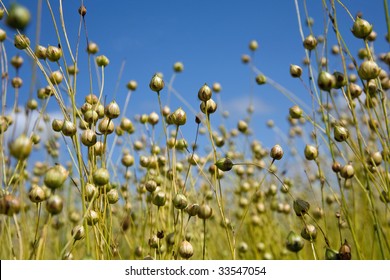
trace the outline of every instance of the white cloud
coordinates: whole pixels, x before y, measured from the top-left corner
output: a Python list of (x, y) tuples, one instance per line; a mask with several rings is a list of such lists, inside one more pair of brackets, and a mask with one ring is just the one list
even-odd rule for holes
[(13, 123), (4, 134), (5, 143), (7, 143), (21, 134), (25, 132), (29, 134), (34, 130), (39, 134), (41, 138), (41, 142), (44, 143), (52, 132), (51, 127), (51, 121), (54, 119), (63, 119), (63, 115), (60, 111), (46, 112), (50, 119), (50, 121), (46, 124), (42, 118), (39, 119), (39, 113), (36, 111), (31, 111), (27, 114), (22, 108), (18, 113), (10, 112), (5, 112), (5, 115), (12, 117)]
[(249, 105), (250, 105), (254, 108), (253, 115), (262, 115), (272, 113), (274, 110), (274, 108), (262, 100), (257, 97), (250, 98), (249, 96), (242, 96), (244, 97), (239, 97), (226, 100), (222, 100), (221, 106), (223, 111), (228, 111), (231, 116), (246, 116)]

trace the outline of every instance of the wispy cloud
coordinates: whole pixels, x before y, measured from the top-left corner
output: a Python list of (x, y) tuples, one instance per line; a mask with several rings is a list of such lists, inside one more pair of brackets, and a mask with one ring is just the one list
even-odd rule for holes
[(5, 115), (12, 117), (13, 123), (8, 129), (5, 133), (4, 138), (7, 143), (19, 135), (23, 133), (29, 134), (33, 131), (39, 133), (42, 143), (46, 141), (52, 132), (49, 126), (51, 127), (51, 121), (54, 119), (63, 119), (63, 114), (59, 111), (49, 112), (46, 114), (50, 117), (50, 122), (46, 125), (43, 119), (39, 117), (39, 115), (35, 110), (27, 114), (23, 110), (17, 113), (11, 112), (6, 112)]
[(228, 111), (232, 115), (242, 116), (247, 115), (247, 110), (250, 105), (254, 109), (253, 114), (256, 115), (263, 115), (268, 114), (274, 112), (274, 107), (268, 104), (264, 101), (259, 98), (255, 97), (251, 99), (248, 95), (243, 97), (239, 97), (226, 100), (222, 101), (222, 106), (224, 111)]

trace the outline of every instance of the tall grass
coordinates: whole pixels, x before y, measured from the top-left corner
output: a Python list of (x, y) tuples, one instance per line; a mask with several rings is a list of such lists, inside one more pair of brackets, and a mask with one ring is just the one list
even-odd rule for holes
[[(89, 40), (87, 29), (87, 9), (80, 5), (77, 43), (73, 46), (69, 40), (63, 9), (64, 2), (60, 0), (58, 16), (48, 1), (38, 1), (37, 13), (30, 16), (36, 22), (35, 46), (23, 32), (28, 21), (28, 12), (21, 6), (6, 7), (2, 2), (3, 24), (8, 26), (0, 30), (1, 96), (0, 135), (1, 188), (0, 199), (0, 259), (352, 259), (388, 259), (390, 255), (389, 234), (389, 205), (390, 199), (388, 90), (390, 86), (387, 68), (390, 62), (390, 55), (375, 53), (376, 34), (369, 22), (360, 16), (353, 17), (342, 1), (321, 1), (325, 22), (323, 35), (314, 34), (306, 2), (295, 1), (297, 18), (305, 57), (301, 65), (284, 65), (292, 79), (298, 79), (310, 101), (303, 100), (261, 71), (253, 58), (259, 46), (255, 40), (249, 43), (248, 55), (241, 56), (244, 66), (249, 67), (254, 84), (272, 86), (291, 102), (288, 118), (289, 130), (284, 132), (271, 120), (267, 123), (270, 130), (284, 141), (267, 148), (251, 131), (257, 120), (249, 103), (247, 118), (238, 121), (234, 129), (229, 130), (214, 117), (220, 113), (226, 122), (236, 122), (222, 112), (221, 84), (199, 84), (199, 104), (190, 104), (175, 87), (176, 75), (183, 71), (183, 63), (174, 63), (172, 75), (167, 85), (161, 72), (151, 77), (149, 88), (160, 111), (128, 117), (127, 110), (133, 92), (137, 90), (137, 81), (128, 81), (126, 102), (122, 105), (105, 97), (106, 74), (109, 58), (99, 52), (97, 44)], [(46, 8), (51, 16), (56, 35), (51, 46), (39, 45), (41, 12)], [(364, 47), (357, 55), (353, 53), (339, 26), (339, 12), (349, 14), (354, 40), (360, 40)], [(24, 58), (32, 61), (29, 101), (23, 105), (19, 100), (20, 91), (25, 91), (19, 69), (24, 66)], [(80, 59), (87, 59), (90, 93), (80, 93), (78, 74)], [(48, 103), (53, 99), (62, 116), (51, 117), (47, 111)], [(170, 108), (169, 99), (173, 95), (182, 102), (182, 108)], [(193, 135), (184, 136), (181, 129), (195, 121)], [(384, 0), (385, 18), (389, 27), (388, 5)], [(7, 53), (15, 48), (23, 53), (15, 57)], [(5, 107), (8, 99), (15, 100), (11, 111)], [(21, 124), (17, 114), (25, 114), (27, 121)], [(336, 44), (330, 47), (330, 36), (336, 37)], [(161, 94), (168, 94), (168, 103), (164, 104)], [(88, 50), (80, 50), (81, 42), (86, 42)], [(84, 95), (84, 102), (80, 105), (76, 96)], [(187, 112), (197, 116), (187, 120)], [(45, 160), (36, 160), (37, 153)]]

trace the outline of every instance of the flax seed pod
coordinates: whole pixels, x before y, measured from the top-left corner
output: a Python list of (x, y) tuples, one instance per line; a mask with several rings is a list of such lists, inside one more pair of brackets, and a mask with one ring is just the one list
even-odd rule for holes
[(287, 249), (292, 252), (299, 252), (304, 246), (304, 242), (303, 238), (299, 235), (292, 231), (290, 231), (287, 238), (286, 245)]
[(37, 185), (33, 185), (28, 195), (31, 202), (35, 203), (39, 203), (45, 200), (46, 198), (45, 192), (42, 188)]
[(68, 177), (69, 173), (70, 172), (66, 170), (66, 168), (59, 164), (54, 166), (47, 170), (44, 178), (44, 182), (47, 187), (53, 190), (61, 187), (65, 182)]
[(109, 171), (105, 168), (100, 168), (93, 172), (93, 181), (96, 185), (101, 186), (103, 186), (109, 183), (110, 177)]
[(61, 212), (63, 208), (63, 202), (62, 198), (58, 195), (53, 195), (49, 197), (46, 203), (46, 208), (49, 213), (53, 215), (57, 215), (57, 214), (61, 213)]
[(351, 31), (355, 37), (363, 39), (369, 36), (372, 31), (373, 27), (369, 22), (359, 17), (357, 17), (354, 23)]
[(198, 99), (204, 102), (206, 102), (211, 99), (212, 95), (212, 91), (209, 86), (206, 83), (199, 89), (198, 94)]
[(157, 72), (152, 78), (149, 84), (150, 89), (155, 92), (159, 92), (164, 88), (165, 84), (163, 78)]
[(105, 117), (99, 122), (98, 127), (99, 131), (103, 134), (110, 134), (114, 132), (115, 128), (114, 123), (110, 118), (106, 117)]
[(49, 45), (46, 49), (45, 58), (46, 58), (52, 62), (57, 62), (62, 57), (63, 53), (61, 48), (54, 46)]
[(30, 40), (26, 35), (22, 34), (16, 34), (14, 38), (14, 46), (18, 49), (22, 50), (28, 48), (30, 45)]
[(109, 63), (110, 62), (108, 58), (104, 55), (101, 55), (96, 57), (96, 62), (97, 66), (102, 67), (106, 67)]
[(24, 134), (22, 134), (13, 141), (9, 143), (9, 147), (11, 155), (15, 158), (19, 160), (23, 160), (29, 157), (30, 154), (32, 150), (33, 141), (29, 137)]
[(83, 131), (81, 135), (81, 141), (85, 146), (90, 147), (96, 144), (97, 140), (97, 136), (95, 132), (96, 131), (94, 131), (90, 129), (87, 129)]
[(213, 211), (211, 207), (210, 206), (206, 204), (202, 204), (199, 209), (197, 214), (199, 218), (204, 220), (209, 219), (212, 215)]
[(182, 258), (187, 259), (191, 258), (194, 252), (193, 247), (190, 242), (189, 242), (185, 240), (183, 241), (182, 241), (179, 247), (179, 253)]
[(71, 234), (75, 241), (76, 240), (83, 240), (81, 239), (85, 238), (85, 229), (83, 225), (77, 225), (72, 229)]

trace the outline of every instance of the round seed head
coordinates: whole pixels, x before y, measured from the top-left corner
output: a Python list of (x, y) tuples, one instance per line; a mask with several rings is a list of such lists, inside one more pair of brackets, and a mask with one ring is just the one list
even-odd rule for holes
[(186, 208), (188, 204), (187, 197), (183, 194), (177, 193), (179, 194), (176, 194), (173, 200), (173, 204), (176, 209), (180, 209), (181, 210)]
[(93, 181), (96, 185), (101, 186), (103, 186), (109, 183), (110, 177), (109, 171), (105, 168), (100, 168), (93, 172)]
[(114, 123), (110, 118), (106, 117), (105, 117), (99, 122), (98, 126), (99, 132), (103, 134), (110, 134), (114, 132), (115, 128)]
[(306, 145), (304, 151), (305, 158), (308, 160), (315, 160), (318, 156), (318, 149), (315, 147), (311, 145)]
[(201, 207), (197, 204), (191, 204), (186, 208), (186, 212), (187, 212), (189, 216), (197, 216), (199, 212), (200, 208)]
[(321, 71), (318, 76), (317, 81), (317, 83), (320, 89), (325, 91), (329, 91), (336, 86), (336, 81), (335, 76), (325, 71)]
[(184, 66), (182, 62), (176, 62), (175, 64), (174, 62), (173, 69), (176, 73), (179, 73), (183, 71), (184, 70)]
[(30, 22), (31, 18), (31, 15), (29, 11), (26, 7), (16, 3), (13, 3), (8, 11), (8, 15), (6, 19), (6, 23), (9, 27), (22, 30), (26, 28)]
[(110, 62), (108, 58), (104, 55), (101, 55), (96, 57), (96, 62), (97, 66), (102, 67), (106, 67), (109, 63)]
[(13, 79), (12, 77), (11, 84), (13, 88), (21, 88), (23, 84), (23, 80), (19, 77), (14, 77)]
[(176, 125), (177, 126), (181, 126), (185, 124), (187, 119), (186, 113), (180, 106), (175, 112), (171, 114), (171, 118), (172, 124)]
[(292, 231), (291, 230), (287, 237), (286, 246), (288, 250), (295, 253), (300, 251), (304, 246), (304, 239), (298, 234)]
[(128, 154), (124, 154), (122, 157), (121, 161), (122, 163), (125, 167), (129, 167), (133, 165), (134, 163), (134, 157), (132, 155)]
[(206, 102), (211, 99), (212, 95), (212, 91), (209, 86), (205, 83), (199, 90), (198, 92), (198, 96), (199, 100)]
[(293, 105), (295, 106), (290, 107), (289, 112), (290, 117), (293, 119), (300, 119), (302, 117), (303, 111), (298, 105)]
[(281, 146), (277, 144), (278, 145), (274, 145), (271, 149), (270, 153), (270, 157), (273, 159), (278, 160), (282, 159), (282, 158), (284, 154), (283, 150)]
[(293, 208), (297, 216), (301, 216), (307, 213), (308, 213), (309, 209), (310, 209), (310, 205), (307, 201), (300, 199), (295, 199), (293, 203)]
[(60, 132), (62, 129), (64, 125), (64, 121), (63, 120), (55, 119), (52, 122), (52, 129), (57, 132)]
[(78, 10), (78, 13), (83, 17), (86, 15), (87, 11), (86, 7), (83, 5), (81, 5)]
[(301, 77), (302, 73), (303, 72), (301, 67), (300, 66), (291, 64), (290, 67), (290, 75), (295, 78), (297, 78)]
[(19, 213), (21, 207), (19, 198), (15, 197), (16, 196), (9, 194), (7, 194), (0, 198), (0, 214), (4, 214), (8, 216), (12, 216)]
[(249, 45), (249, 49), (252, 51), (254, 51), (258, 49), (258, 42), (255, 40), (251, 40), (253, 41), (250, 41)]
[(330, 248), (326, 248), (325, 251), (325, 260), (338, 260), (339, 258), (339, 256), (338, 251), (334, 250)]
[(355, 173), (354, 168), (351, 163), (349, 163), (343, 167), (342, 168), (340, 171), (340, 175), (345, 179), (349, 179), (353, 177)]
[(65, 182), (68, 177), (69, 173), (63, 166), (58, 164), (54, 166), (47, 170), (44, 179), (44, 184), (49, 188), (53, 190), (54, 189), (60, 188)]
[(87, 223), (90, 226), (95, 225), (99, 220), (99, 216), (97, 212), (91, 209), (92, 210), (89, 210), (86, 217)]
[(353, 25), (352, 30), (351, 30), (354, 36), (358, 38), (363, 39), (369, 36), (372, 31), (373, 27), (369, 22), (359, 17), (357, 17)]
[(96, 54), (99, 50), (98, 46), (97, 44), (93, 42), (89, 42), (88, 46), (87, 47), (87, 52), (90, 54)]
[(378, 77), (381, 71), (381, 69), (376, 62), (370, 60), (366, 60), (360, 64), (358, 71), (358, 74), (361, 79), (366, 80), (374, 79)]
[(59, 60), (62, 57), (63, 53), (62, 49), (59, 47), (49, 45), (46, 49), (45, 58), (49, 59), (51, 62), (55, 62)]
[(234, 164), (233, 163), (231, 159), (226, 157), (227, 158), (222, 158), (217, 161), (216, 164), (215, 164), (218, 169), (225, 172), (226, 171), (230, 171), (233, 167)]
[(138, 85), (136, 81), (134, 80), (130, 80), (127, 84), (127, 88), (130, 90), (135, 91), (137, 89)]
[(108, 192), (107, 193), (107, 199), (110, 204), (115, 204), (119, 199), (119, 194), (117, 189), (114, 188), (112, 189)]
[(96, 131), (94, 131), (90, 129), (85, 129), (81, 135), (81, 140), (84, 145), (88, 147), (90, 147), (96, 144), (97, 140), (97, 136), (95, 132)]
[(97, 195), (98, 191), (96, 187), (94, 187), (96, 186), (90, 183), (87, 183), (85, 186), (85, 199), (88, 201), (90, 201)]
[(44, 190), (40, 187), (37, 185), (33, 185), (28, 195), (31, 202), (35, 203), (39, 203), (45, 200), (46, 199), (46, 195)]
[(13, 67), (15, 67), (15, 69), (19, 69), (23, 64), (24, 60), (23, 59), (20, 55), (16, 55), (12, 57), (10, 62)]
[(212, 99), (210, 99), (205, 102), (201, 102), (200, 106), (200, 110), (205, 114), (210, 114), (214, 113), (217, 109), (217, 103)]
[(267, 80), (265, 75), (261, 74), (257, 75), (255, 79), (257, 84), (260, 85), (261, 85), (265, 84)]
[(36, 55), (38, 59), (43, 59), (43, 60), (47, 58), (46, 56), (47, 50), (47, 48), (43, 46), (39, 45), (37, 45), (35, 49), (35, 55)]
[(197, 214), (200, 219), (209, 219), (212, 215), (213, 211), (211, 207), (210, 206), (206, 204), (202, 204), (199, 209)]
[(152, 78), (149, 84), (150, 89), (155, 92), (159, 92), (164, 88), (165, 84), (163, 78), (157, 72)]
[(14, 38), (14, 46), (18, 49), (22, 50), (28, 48), (30, 45), (30, 40), (26, 35), (22, 34), (16, 34)]
[(348, 129), (340, 125), (336, 125), (335, 127), (334, 125), (334, 139), (339, 142), (343, 142), (347, 140), (349, 137), (349, 133)]
[(0, 28), (0, 42), (4, 42), (7, 37), (7, 35), (5, 31), (6, 30), (4, 30)]
[(315, 49), (318, 43), (317, 39), (312, 35), (309, 35), (304, 39), (303, 44), (304, 48), (308, 50), (312, 50)]
[(50, 82), (54, 85), (58, 85), (62, 82), (63, 78), (63, 76), (61, 72), (57, 70), (58, 71), (52, 71), (54, 72), (50, 73), (49, 78)]
[(62, 198), (58, 195), (53, 195), (48, 198), (46, 206), (46, 210), (53, 215), (57, 215), (58, 214), (62, 211), (63, 207), (63, 202)]
[(77, 127), (76, 126), (73, 122), (66, 120), (63, 123), (62, 130), (61, 128), (62, 133), (66, 136), (73, 136), (75, 135), (77, 131)]
[(337, 71), (333, 73), (333, 75), (335, 78), (335, 84), (334, 88), (337, 89), (339, 89), (347, 85), (347, 81), (348, 83), (346, 76), (342, 73)]
[(9, 143), (9, 147), (11, 155), (15, 158), (19, 160), (23, 160), (29, 157), (30, 154), (32, 150), (32, 147), (33, 143), (31, 139), (24, 134), (22, 134), (19, 136), (13, 141)]
[(344, 260), (351, 260), (352, 257), (351, 252), (351, 248), (347, 241), (346, 239), (345, 241), (341, 246), (339, 250), (339, 255), (338, 253), (339, 259)]
[(152, 200), (153, 204), (159, 207), (164, 206), (166, 202), (166, 195), (164, 191), (153, 192), (153, 196)]
[(216, 92), (214, 93), (219, 93), (222, 89), (221, 84), (217, 82), (215, 82), (212, 87), (212, 91)]
[(83, 225), (77, 225), (72, 229), (71, 234), (73, 236), (74, 240), (80, 240), (84, 238), (85, 236), (85, 229)]
[(185, 240), (183, 241), (182, 241), (179, 247), (179, 253), (182, 258), (187, 259), (191, 258), (194, 252), (191, 243)]
[(119, 106), (116, 101), (111, 101), (105, 108), (104, 112), (107, 118), (108, 117), (110, 119), (114, 119), (120, 116), (120, 110)]
[(301, 232), (301, 236), (306, 240), (310, 241), (312, 240), (314, 241), (316, 239), (317, 235), (317, 230), (315, 226), (311, 224), (308, 224), (304, 226)]

